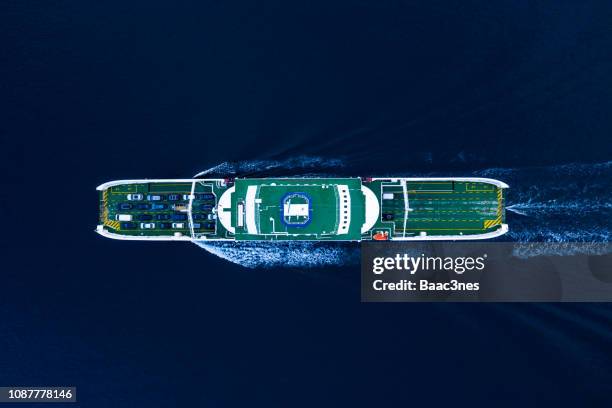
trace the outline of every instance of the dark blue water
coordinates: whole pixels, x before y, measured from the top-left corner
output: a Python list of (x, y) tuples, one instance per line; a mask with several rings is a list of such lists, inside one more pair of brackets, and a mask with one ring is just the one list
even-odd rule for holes
[[(337, 253), (319, 252), (323, 263), (247, 268), (189, 244), (121, 242), (102, 239), (93, 232), (97, 219), (96, 184), (118, 178), (187, 177), (215, 166), (244, 175), (268, 173), (365, 175), (466, 174), (489, 175), (511, 184), (508, 217), (514, 242), (609, 241), (612, 132), (612, 4), (601, 2), (466, 1), (392, 2), (158, 2), (8, 1), (2, 5), (0, 32), (0, 169), (3, 176), (0, 203), (4, 233), (0, 237), (0, 385), (77, 385), (83, 407), (237, 407), (460, 404), (510, 406), (561, 402), (595, 406), (610, 398), (612, 374), (612, 308), (605, 304), (561, 305), (535, 304), (513, 305), (360, 304), (358, 249), (348, 248), (346, 262), (336, 262)], [(610, 266), (608, 255), (593, 255), (593, 263)]]

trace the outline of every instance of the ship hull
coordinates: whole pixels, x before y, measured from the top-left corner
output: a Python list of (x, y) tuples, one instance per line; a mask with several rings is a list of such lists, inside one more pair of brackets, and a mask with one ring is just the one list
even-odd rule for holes
[(233, 179), (137, 179), (112, 181), (98, 186), (100, 215), (96, 232), (105, 237), (120, 240), (165, 241), (278, 241), (286, 240), (341, 241), (384, 240), (395, 241), (444, 241), (490, 239), (505, 234), (509, 229), (505, 221), (504, 191), (509, 187), (501, 181), (485, 178), (256, 178)]

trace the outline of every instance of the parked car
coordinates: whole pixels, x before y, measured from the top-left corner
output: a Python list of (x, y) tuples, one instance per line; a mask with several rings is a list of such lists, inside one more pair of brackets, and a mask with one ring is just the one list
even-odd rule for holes
[(120, 224), (120, 228), (123, 230), (136, 229), (137, 227), (136, 223), (130, 222), (121, 222)]
[(151, 205), (147, 203), (141, 203), (137, 204), (137, 209), (142, 210), (149, 210), (151, 207)]
[(207, 215), (207, 219), (209, 220), (213, 220), (217, 218), (216, 214), (213, 214), (211, 213)]
[(168, 196), (168, 200), (172, 201), (176, 201), (180, 200), (180, 195), (178, 194), (169, 194)]
[(168, 208), (168, 205), (166, 204), (156, 203), (152, 203), (151, 205), (151, 209), (154, 210), (163, 210)]
[(149, 194), (151, 195), (147, 195), (147, 200), (150, 201), (160, 201), (164, 199), (164, 196), (162, 195), (153, 195)]
[(177, 229), (181, 229), (185, 228), (185, 223), (172, 223), (172, 228)]
[(172, 225), (171, 223), (165, 223), (163, 222), (158, 224), (160, 229), (169, 229), (173, 226)]
[(175, 213), (177, 214), (172, 214), (172, 217), (171, 217), (173, 221), (183, 221), (187, 220), (187, 214)]
[(119, 205), (119, 209), (122, 210), (129, 210), (133, 208), (133, 205), (130, 203), (120, 203)]
[(132, 221), (133, 217), (132, 215), (126, 214), (116, 214), (115, 216), (115, 220), (120, 221)]
[(194, 198), (196, 197), (189, 194), (185, 194), (181, 196), (184, 201), (189, 201), (192, 197)]
[(155, 227), (155, 223), (141, 223), (140, 226), (141, 229), (154, 229)]
[(192, 215), (193, 220), (203, 220), (207, 218), (205, 214), (197, 213), (193, 214)]
[(140, 214), (136, 216), (136, 219), (140, 221), (151, 221), (153, 218), (153, 216), (149, 214)]
[(199, 209), (203, 211), (211, 211), (213, 207), (213, 205), (209, 204), (201, 204), (200, 206), (199, 204)]
[(199, 223), (193, 223), (193, 228), (195, 229), (199, 229), (201, 228), (201, 224)]
[(156, 220), (167, 220), (171, 219), (171, 218), (170, 214), (156, 214), (155, 217)]
[(130, 201), (138, 201), (143, 199), (143, 194), (127, 194), (127, 200)]
[(183, 203), (177, 203), (179, 204), (175, 204), (171, 207), (173, 207), (173, 210), (178, 211), (187, 211), (188, 207), (188, 205)]

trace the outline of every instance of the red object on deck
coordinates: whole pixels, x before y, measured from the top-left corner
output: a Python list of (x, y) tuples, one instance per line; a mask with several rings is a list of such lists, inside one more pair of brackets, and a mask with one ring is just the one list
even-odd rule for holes
[(383, 232), (378, 232), (373, 235), (373, 239), (376, 240), (387, 240), (389, 239), (387, 230)]

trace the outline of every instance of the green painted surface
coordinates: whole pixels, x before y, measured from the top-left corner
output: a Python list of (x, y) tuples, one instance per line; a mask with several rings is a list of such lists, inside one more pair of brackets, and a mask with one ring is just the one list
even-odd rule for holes
[[(388, 230), (391, 236), (400, 237), (409, 237), (420, 235), (422, 231), (429, 235), (465, 235), (480, 234), (496, 230), (504, 220), (503, 191), (492, 184), (482, 183), (442, 181), (408, 182), (406, 188), (409, 210), (404, 230), (404, 212), (405, 206), (403, 188), (399, 182), (377, 181), (364, 184), (373, 190), (378, 197), (382, 197), (383, 193), (393, 194), (393, 199), (381, 199), (381, 216), (373, 230)], [(392, 220), (385, 221), (384, 216), (391, 213)]]
[[(157, 215), (170, 215), (182, 213), (173, 209), (174, 205), (187, 205), (187, 201), (182, 199), (175, 201), (168, 200), (168, 194), (189, 194), (191, 190), (191, 183), (180, 183), (165, 182), (161, 183), (150, 183), (128, 184), (114, 186), (104, 191), (99, 191), (100, 209), (100, 221), (108, 231), (118, 234), (132, 236), (171, 236), (178, 232), (189, 237), (190, 233), (188, 221), (158, 220)], [(216, 219), (208, 220), (208, 216), (213, 213), (212, 208), (216, 207), (216, 200), (227, 189), (214, 182), (201, 183), (197, 182), (194, 193), (213, 193), (217, 197), (213, 200), (193, 200), (193, 217), (206, 217), (202, 219), (194, 219), (194, 223), (200, 223), (200, 228), (194, 230), (195, 236), (204, 236), (208, 238), (220, 237), (226, 237), (227, 233)], [(134, 219), (130, 222), (137, 227), (133, 229), (121, 228), (121, 222), (115, 219), (116, 214), (124, 214), (131, 215)], [(161, 210), (145, 209), (137, 209), (138, 204), (154, 204), (166, 204), (166, 209)], [(160, 223), (172, 223), (179, 222), (184, 223), (184, 228), (172, 228), (164, 229), (160, 228)], [(144, 195), (144, 199), (137, 201), (127, 201), (127, 194), (133, 194), (139, 193)], [(164, 199), (160, 201), (147, 201), (147, 194), (156, 194), (163, 195)], [(140, 223), (155, 223), (155, 229), (140, 229)], [(122, 203), (132, 204), (134, 208), (127, 210), (121, 210), (118, 206)], [(151, 215), (154, 219), (143, 221), (136, 218), (142, 215)], [(201, 205), (211, 206), (205, 210), (199, 209)]]
[[(337, 179), (328, 179), (242, 179), (236, 180), (236, 190), (232, 199), (232, 208), (237, 208), (239, 204), (244, 206), (245, 212), (243, 227), (238, 227), (238, 211), (234, 211), (234, 221), (232, 225), (236, 225), (236, 240), (359, 240), (361, 236), (360, 229), (364, 222), (364, 197), (360, 190), (361, 184), (360, 180), (355, 178)], [(283, 217), (283, 199), (301, 192), (298, 197), (291, 198), (293, 204), (304, 204), (303, 197), (308, 197), (309, 203), (309, 220), (306, 225), (292, 225), (287, 222), (299, 222), (297, 217), (293, 220)], [(246, 218), (246, 212), (249, 205), (254, 205), (254, 218), (258, 233), (253, 234), (248, 232)], [(339, 186), (347, 186), (350, 197), (350, 205), (345, 209), (341, 199)], [(344, 217), (350, 213), (350, 221), (347, 232), (343, 234), (338, 233)], [(256, 188), (255, 202), (248, 202), (247, 197), (248, 188)]]

